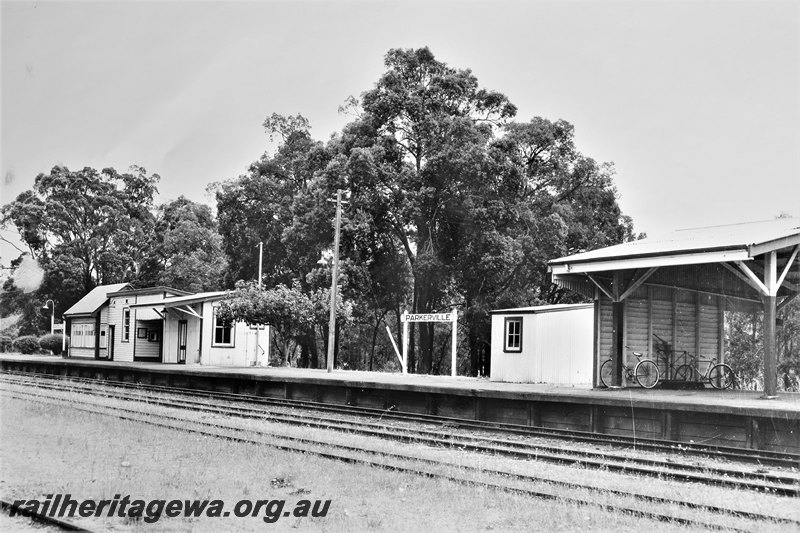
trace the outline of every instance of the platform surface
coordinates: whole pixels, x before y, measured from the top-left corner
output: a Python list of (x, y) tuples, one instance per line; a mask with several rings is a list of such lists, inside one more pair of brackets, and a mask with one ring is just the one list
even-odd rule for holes
[(435, 391), (460, 395), (582, 403), (596, 403), (604, 405), (628, 405), (642, 408), (684, 410), (743, 414), (800, 421), (800, 393), (780, 393), (776, 399), (762, 399), (762, 392), (734, 390), (719, 391), (709, 388), (701, 390), (675, 390), (630, 388), (613, 390), (574, 386), (494, 382), (486, 378), (458, 377), (359, 371), (335, 370), (330, 373), (323, 369), (308, 369), (285, 367), (228, 367), (135, 362), (134, 363), (35, 355), (1, 354), (0, 361), (41, 362), (57, 365), (135, 368), (145, 371), (223, 376), (233, 379), (300, 382), (357, 387), (372, 387), (419, 391)]

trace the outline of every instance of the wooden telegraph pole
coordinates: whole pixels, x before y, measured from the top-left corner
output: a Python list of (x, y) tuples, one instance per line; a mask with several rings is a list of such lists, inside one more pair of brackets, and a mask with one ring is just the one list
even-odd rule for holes
[[(263, 241), (258, 243), (259, 251), (259, 260), (258, 275), (257, 286), (260, 291), (262, 284), (262, 278), (263, 256)], [(255, 354), (254, 365), (258, 367), (259, 361), (260, 339), (259, 340), (260, 334), (261, 325), (256, 324), (255, 345)]]
[(342, 190), (338, 188), (336, 199), (335, 234), (334, 243), (334, 252), (332, 274), (330, 305), (330, 312), (327, 355), (327, 372), (331, 373), (333, 369), (336, 319), (336, 308), (338, 284), (339, 250), (340, 237), (342, 194)]

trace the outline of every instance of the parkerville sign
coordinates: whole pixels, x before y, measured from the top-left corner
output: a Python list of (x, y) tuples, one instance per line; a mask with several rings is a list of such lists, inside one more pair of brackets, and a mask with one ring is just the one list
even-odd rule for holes
[(401, 322), (453, 322), (453, 313), (440, 313), (418, 314), (413, 314), (405, 313), (401, 315)]

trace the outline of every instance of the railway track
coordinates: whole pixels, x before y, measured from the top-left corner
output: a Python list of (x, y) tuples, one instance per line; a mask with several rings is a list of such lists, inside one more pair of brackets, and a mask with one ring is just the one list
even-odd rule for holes
[[(550, 490), (509, 485), (508, 480), (524, 484), (544, 484), (549, 489), (555, 488), (580, 492), (597, 493), (630, 500), (646, 507), (615, 506), (598, 502), (596, 497), (577, 497), (570, 501), (600, 506), (660, 520), (674, 521), (695, 526), (728, 529), (735, 526), (707, 523), (669, 513), (660, 513), (648, 507), (673, 507), (755, 522), (772, 520), (800, 527), (800, 522), (788, 519), (721, 507), (631, 493), (504, 471), (472, 468), (472, 474), (479, 472), (501, 480), (478, 484), (491, 488), (551, 499), (565, 497)], [(433, 477), (443, 477), (460, 482), (476, 484), (459, 474), (444, 474), (432, 472), (432, 468), (443, 463), (400, 454), (365, 450), (361, 447), (356, 447), (305, 438), (259, 432), (218, 423), (195, 421), (188, 430), (208, 435), (268, 445), (289, 451), (311, 453), (332, 459), (361, 463)], [(83, 383), (72, 383), (68, 381), (14, 379), (10, 376), (3, 376), (5, 383), (15, 382), (21, 388), (33, 385), (46, 392), (66, 391), (88, 397), (97, 396), (117, 401), (146, 403), (150, 406), (177, 412), (194, 411), (200, 413), (241, 418), (257, 418), (283, 424), (289, 423), (386, 438), (372, 423), (368, 432), (359, 432), (354, 425), (343, 424), (338, 427), (325, 426), (307, 418), (303, 424), (298, 417), (288, 422), (285, 415), (273, 420), (273, 414), (249, 407), (210, 406), (191, 401), (148, 397), (132, 397), (128, 394), (114, 394), (105, 387), (92, 391)], [(105, 408), (99, 404), (81, 399), (81, 409), (152, 424), (153, 413), (144, 416), (140, 408)], [(405, 435), (394, 439), (409, 442), (421, 442), (435, 446), (451, 446), (493, 453), (498, 452), (487, 447), (466, 448), (463, 443), (449, 439), (445, 441), (424, 441), (430, 437)], [(75, 398), (66, 399), (17, 389), (10, 392), (15, 396), (38, 401), (64, 403), (75, 406)], [(186, 417), (182, 415), (158, 415), (157, 425), (185, 431)], [(776, 486), (771, 488), (776, 494), (797, 495), (797, 478), (793, 478), (795, 485), (792, 490)], [(401, 464), (409, 461), (422, 462), (426, 468), (422, 469)], [(352, 457), (364, 453), (373, 454), (381, 460)], [(740, 486), (739, 481), (725, 486)], [(461, 464), (459, 471), (466, 468)]]
[(387, 419), (442, 425), (450, 428), (479, 431), (488, 431), (514, 436), (552, 438), (597, 445), (616, 446), (638, 450), (683, 455), (712, 455), (716, 458), (739, 462), (748, 462), (764, 466), (772, 466), (784, 468), (800, 468), (800, 455), (766, 450), (752, 450), (699, 443), (690, 443), (609, 435), (600, 435), (588, 432), (480, 421), (435, 415), (401, 412), (391, 409), (381, 409), (346, 405), (328, 404), (303, 400), (282, 399), (215, 391), (210, 391), (88, 378), (68, 377), (49, 374), (12, 371), (1, 371), (0, 375), (19, 376), (33, 376), (44, 379), (57, 380), (65, 379), (78, 383), (115, 386), (121, 388), (165, 393), (197, 398), (201, 397), (238, 402), (246, 402), (251, 405), (264, 406), (281, 406), (315, 410), (320, 412), (369, 416)]
[[(49, 516), (44, 513), (34, 512), (23, 508), (14, 510), (16, 516), (26, 517), (37, 524), (57, 528), (61, 531), (71, 531), (88, 533), (91, 531), (68, 521), (58, 518)], [(6, 514), (11, 515), (13, 508), (13, 503), (0, 498), (0, 510)]]
[(414, 443), (435, 447), (445, 447), (509, 457), (573, 465), (613, 472), (671, 479), (681, 481), (759, 491), (788, 496), (800, 496), (800, 476), (720, 467), (702, 462), (702, 469), (695, 462), (679, 462), (674, 459), (633, 457), (628, 453), (571, 449), (547, 444), (516, 441), (494, 437), (445, 433), (441, 429), (409, 428), (390, 428), (379, 422), (333, 419), (317, 416), (310, 413), (294, 414), (241, 405), (210, 405), (183, 395), (178, 399), (164, 397), (142, 396), (142, 392), (116, 391), (107, 387), (97, 388), (97, 384), (72, 383), (68, 381), (43, 382), (23, 376), (9, 377), (4, 375), (3, 380), (50, 390), (67, 390), (89, 395), (98, 395), (123, 401), (145, 401), (149, 404), (225, 416), (266, 420), (279, 423), (310, 427), (390, 440)]
[[(722, 507), (602, 488), (498, 470), (451, 464), (402, 453), (376, 450), (322, 440), (280, 435), (221, 423), (187, 419), (183, 410), (174, 407), (166, 408), (176, 413), (144, 413), (139, 409), (115, 406), (105, 406), (94, 402), (49, 396), (38, 393), (3, 390), (3, 393), (13, 398), (33, 400), (47, 404), (68, 406), (81, 411), (208, 436), (267, 446), (286, 451), (312, 454), (333, 460), (382, 468), (431, 478), (435, 478), (538, 498), (598, 507), (613, 512), (619, 512), (659, 521), (676, 523), (695, 528), (735, 531), (753, 531), (766, 521), (772, 521), (792, 527), (800, 527), (800, 521)], [(607, 501), (609, 497), (623, 500), (624, 504), (614, 504)], [(696, 515), (713, 515), (712, 522)], [(564, 490), (570, 491), (573, 495), (565, 495)]]

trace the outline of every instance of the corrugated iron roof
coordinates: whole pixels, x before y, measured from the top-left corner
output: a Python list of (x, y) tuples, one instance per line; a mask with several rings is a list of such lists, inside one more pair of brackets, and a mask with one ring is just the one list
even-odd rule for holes
[(177, 289), (165, 286), (155, 286), (153, 287), (136, 288), (130, 287), (129, 289), (117, 291), (113, 296), (141, 295), (145, 295), (161, 293), (167, 293), (173, 295), (190, 295), (190, 292)]
[(129, 283), (117, 283), (119, 284), (100, 285), (93, 289), (65, 312), (63, 314), (64, 316), (73, 315), (94, 315), (100, 307), (108, 301), (108, 294), (122, 290), (127, 287), (129, 287)]
[(200, 302), (223, 299), (224, 297), (228, 295), (228, 291), (216, 291), (212, 292), (207, 292), (171, 297), (164, 298), (161, 300), (150, 302), (131, 305), (131, 307), (172, 307), (180, 305), (187, 305)]
[(557, 304), (537, 306), (503, 309), (490, 311), (490, 314), (533, 314), (550, 312), (565, 311), (584, 308), (594, 308), (592, 303), (587, 304)]
[(660, 237), (652, 237), (595, 250), (571, 255), (550, 261), (549, 264), (579, 263), (602, 260), (604, 261), (620, 259), (738, 250), (750, 252), (753, 247), (767, 245), (773, 242), (778, 243), (788, 238), (800, 237), (800, 218), (780, 218), (774, 220), (678, 230)]

